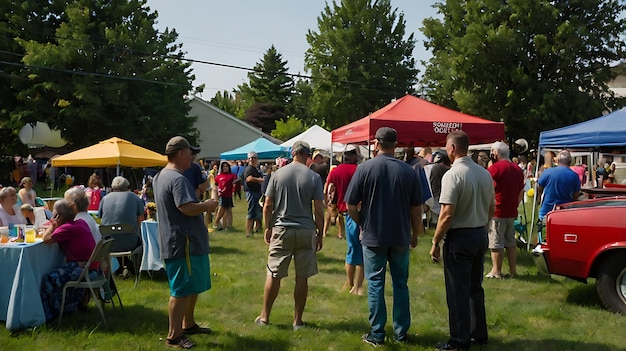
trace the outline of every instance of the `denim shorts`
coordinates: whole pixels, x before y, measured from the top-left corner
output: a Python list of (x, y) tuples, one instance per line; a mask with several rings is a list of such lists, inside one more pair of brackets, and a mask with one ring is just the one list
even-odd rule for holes
[(248, 191), (246, 194), (246, 199), (248, 203), (247, 219), (260, 220), (262, 219), (262, 209), (259, 203), (261, 196), (261, 192), (252, 192)]

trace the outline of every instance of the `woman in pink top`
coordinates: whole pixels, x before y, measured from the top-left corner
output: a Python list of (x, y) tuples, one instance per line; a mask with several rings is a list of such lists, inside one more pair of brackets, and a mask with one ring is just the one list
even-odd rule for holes
[[(63, 285), (68, 281), (75, 280), (80, 276), (96, 245), (88, 225), (84, 220), (74, 220), (75, 215), (73, 207), (63, 198), (54, 204), (53, 218), (50, 222), (51, 224), (44, 233), (43, 238), (44, 243), (51, 244), (57, 243), (66, 257), (66, 262), (60, 268), (49, 273), (43, 277), (40, 293), (47, 321), (56, 318), (60, 311)], [(67, 292), (65, 309), (64, 313), (72, 312), (78, 308), (86, 306), (89, 295), (85, 294), (86, 289), (77, 289), (69, 288)], [(96, 263), (89, 267), (91, 279), (96, 279), (98, 266)]]
[[(219, 209), (214, 223), (214, 228), (220, 230), (223, 228), (228, 229), (232, 226), (232, 209), (234, 206), (232, 197), (233, 193), (233, 182), (237, 179), (237, 175), (231, 172), (231, 165), (227, 162), (222, 162), (220, 166), (220, 172), (215, 178), (215, 182), (219, 198)], [(220, 221), (223, 217), (223, 227), (220, 226)]]

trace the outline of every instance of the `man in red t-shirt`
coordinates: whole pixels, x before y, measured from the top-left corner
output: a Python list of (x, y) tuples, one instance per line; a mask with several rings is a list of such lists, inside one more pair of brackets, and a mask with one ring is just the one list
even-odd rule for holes
[(491, 157), (493, 164), (487, 169), (492, 177), (494, 182), (496, 205), (495, 212), (490, 226), (489, 237), (489, 247), (491, 251), (492, 263), (492, 269), (485, 277), (501, 279), (502, 275), (501, 269), (504, 257), (504, 248), (506, 250), (511, 278), (516, 275), (516, 264), (517, 248), (515, 238), (514, 222), (518, 215), (518, 206), (523, 197), (524, 179), (523, 171), (515, 164), (509, 160), (509, 146), (503, 142), (495, 142), (491, 148)]
[(362, 284), (364, 279), (362, 246), (359, 239), (360, 229), (356, 223), (347, 213), (347, 206), (344, 197), (350, 182), (357, 168), (358, 156), (356, 147), (352, 145), (348, 145), (342, 156), (342, 163), (333, 169), (328, 176), (326, 183), (327, 186), (335, 189), (335, 198), (338, 212), (343, 213), (345, 217), (345, 235), (347, 243), (347, 251), (345, 264), (345, 268), (347, 277), (346, 286), (349, 290), (351, 294), (359, 295), (363, 295), (363, 291)]

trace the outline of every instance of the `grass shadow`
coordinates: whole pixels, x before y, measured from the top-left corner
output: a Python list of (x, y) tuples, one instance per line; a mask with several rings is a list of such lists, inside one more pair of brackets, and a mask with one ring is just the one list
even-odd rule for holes
[(505, 343), (498, 340), (490, 340), (488, 349), (492, 349), (497, 345), (501, 345), (496, 349), (504, 349), (525, 351), (526, 350), (541, 350), (548, 351), (552, 350), (557, 351), (565, 350), (572, 351), (593, 351), (597, 350), (612, 351), (623, 351), (624, 349), (603, 344), (591, 343), (586, 343), (575, 341), (552, 339), (548, 339), (536, 340), (532, 339), (526, 340), (517, 340)]
[[(604, 344), (592, 343), (585, 343), (574, 341), (554, 339), (543, 339), (539, 340), (531, 339), (517, 339), (513, 340), (490, 337), (488, 345), (475, 345), (470, 348), (473, 350), (505, 350), (528, 351), (541, 350), (548, 351), (552, 350), (557, 351), (565, 350), (572, 351), (582, 351), (605, 350), (613, 351), (624, 350), (621, 348), (608, 346)], [(425, 349), (432, 349), (439, 342), (448, 340), (449, 336), (447, 333), (426, 332), (426, 333), (413, 334), (409, 333), (409, 345), (416, 346), (420, 346)]]
[(345, 262), (345, 257), (329, 256), (324, 254), (322, 250), (317, 253), (317, 259), (319, 264), (336, 265), (336, 264), (343, 265)]
[(268, 350), (281, 351), (291, 350), (291, 344), (285, 339), (263, 337), (264, 335), (259, 336), (258, 338), (229, 332), (229, 333), (222, 334), (227, 337), (219, 343), (220, 349), (227, 350), (255, 350), (264, 351)]
[(568, 291), (566, 298), (566, 302), (575, 305), (601, 310), (605, 309), (598, 295), (594, 284), (581, 284)]
[(210, 248), (210, 254), (225, 255), (226, 255), (233, 254), (231, 255), (240, 254), (245, 254), (246, 252), (236, 248), (219, 246), (211, 245)]
[[(62, 324), (57, 321), (49, 323), (44, 327), (45, 329), (61, 331), (73, 330), (98, 329), (108, 333), (115, 333), (137, 335), (143, 335), (146, 333), (162, 333), (168, 330), (168, 318), (167, 311), (157, 310), (141, 305), (136, 305), (124, 306), (123, 311), (118, 305), (114, 310), (110, 304), (104, 305), (104, 314), (109, 328), (105, 328), (96, 306), (91, 302), (85, 312), (79, 311), (69, 314), (63, 316)], [(142, 322), (138, 324), (132, 323), (127, 323), (128, 317)]]
[(317, 327), (320, 329), (324, 329), (330, 332), (342, 331), (352, 333), (358, 334), (359, 336), (371, 329), (369, 324), (366, 319), (360, 320), (359, 322), (355, 322), (355, 320), (342, 319), (335, 322), (324, 322)]

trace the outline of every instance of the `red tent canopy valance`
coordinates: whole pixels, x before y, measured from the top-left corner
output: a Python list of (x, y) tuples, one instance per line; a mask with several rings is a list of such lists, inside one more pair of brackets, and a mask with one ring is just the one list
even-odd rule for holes
[(471, 144), (478, 144), (489, 143), (500, 140), (505, 140), (504, 123), (491, 121), (452, 110), (432, 103), (417, 97), (407, 95), (395, 101), (376, 111), (368, 116), (332, 131), (332, 141), (346, 144), (351, 143), (362, 143), (373, 140), (377, 129), (381, 127), (390, 127), (396, 129), (398, 133), (398, 146), (404, 146), (416, 145), (423, 146), (443, 146), (448, 133), (455, 130), (463, 130), (469, 135)]

